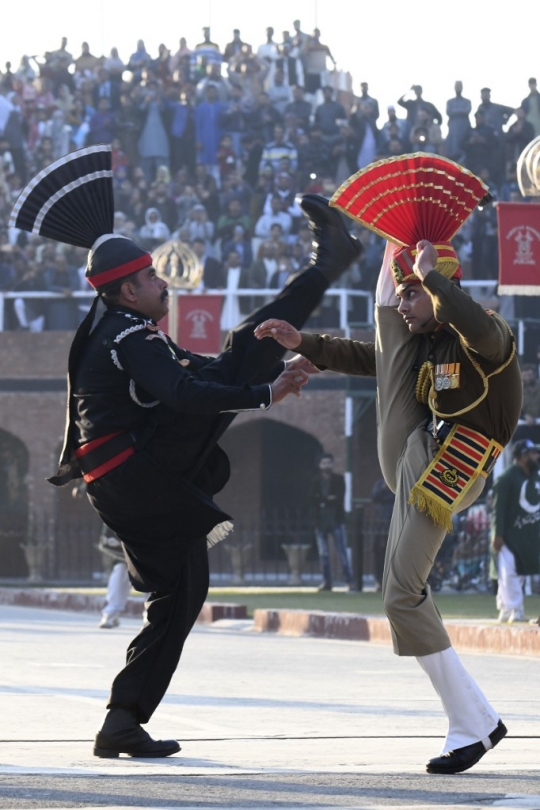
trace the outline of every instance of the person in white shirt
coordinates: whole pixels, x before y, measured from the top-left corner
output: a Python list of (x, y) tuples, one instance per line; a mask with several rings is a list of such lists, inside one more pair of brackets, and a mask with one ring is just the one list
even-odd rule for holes
[(267, 41), (258, 47), (257, 56), (265, 61), (269, 65), (280, 57), (279, 48), (278, 44), (273, 40), (274, 30), (271, 26), (266, 29)]
[(225, 271), (226, 286), (224, 291), (225, 297), (221, 314), (220, 326), (221, 330), (226, 331), (230, 330), (238, 323), (241, 318), (241, 314), (238, 297), (236, 293), (240, 285), (240, 277), (242, 270), (240, 261), (240, 257), (237, 251), (231, 250), (226, 260)]
[(281, 225), (284, 235), (287, 236), (291, 233), (293, 221), (291, 215), (283, 210), (283, 203), (281, 199), (278, 195), (274, 194), (270, 201), (271, 213), (262, 215), (257, 221), (254, 233), (256, 237), (268, 239), (270, 235), (272, 225), (277, 223)]

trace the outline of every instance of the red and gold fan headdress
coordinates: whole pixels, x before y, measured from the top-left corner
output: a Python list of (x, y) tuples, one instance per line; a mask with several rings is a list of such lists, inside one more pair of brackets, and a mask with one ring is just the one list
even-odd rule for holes
[(428, 240), (436, 247), (439, 256), (435, 269), (448, 278), (462, 276), (458, 257), (450, 241), (478, 204), (490, 195), (488, 187), (472, 173), (448, 159), (425, 153), (417, 153), (389, 158), (376, 162), (355, 174), (339, 187), (329, 203), (374, 232), (400, 247), (393, 255), (392, 270), (396, 284), (419, 280), (412, 270), (416, 254), (416, 244), (422, 240)]

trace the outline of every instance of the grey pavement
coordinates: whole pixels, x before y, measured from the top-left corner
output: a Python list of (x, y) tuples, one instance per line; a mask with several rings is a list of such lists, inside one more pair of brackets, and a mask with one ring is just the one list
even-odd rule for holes
[(426, 775), (424, 761), (440, 752), (446, 720), (426, 677), (413, 659), (395, 657), (388, 646), (362, 642), (285, 636), (255, 632), (250, 621), (223, 620), (210, 625), (197, 625), (187, 642), (181, 663), (166, 698), (147, 727), (154, 736), (179, 738), (183, 750), (172, 758), (157, 760), (129, 759), (103, 760), (92, 757), (92, 739), (102, 720), (110, 682), (121, 666), (128, 643), (139, 628), (139, 619), (127, 617), (116, 630), (97, 629), (98, 615), (4, 605), (0, 607), (0, 808), (107, 807), (287, 808), (464, 807), (540, 808), (540, 715), (538, 657), (462, 654), (463, 661), (500, 712), (509, 729), (509, 736), (468, 773), (447, 777)]

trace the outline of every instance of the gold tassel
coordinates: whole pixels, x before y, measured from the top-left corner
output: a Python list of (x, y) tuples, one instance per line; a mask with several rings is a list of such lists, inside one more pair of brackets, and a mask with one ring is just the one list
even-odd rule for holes
[(414, 506), (420, 511), (426, 514), (432, 519), (434, 523), (446, 529), (447, 532), (451, 532), (453, 527), (452, 520), (452, 515), (451, 511), (432, 499), (423, 492), (419, 486), (415, 485), (412, 490), (408, 502), (409, 504)]
[(429, 395), (432, 385), (432, 377), (433, 363), (429, 361), (425, 361), (419, 371), (415, 389), (415, 396), (417, 401), (422, 404), (429, 404)]

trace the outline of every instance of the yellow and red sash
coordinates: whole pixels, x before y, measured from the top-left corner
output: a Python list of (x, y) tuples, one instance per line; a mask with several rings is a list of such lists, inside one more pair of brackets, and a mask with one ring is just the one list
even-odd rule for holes
[(437, 454), (413, 488), (408, 502), (428, 514), (435, 523), (451, 531), (453, 514), (479, 475), (486, 479), (503, 449), (499, 443), (468, 427), (454, 424)]

